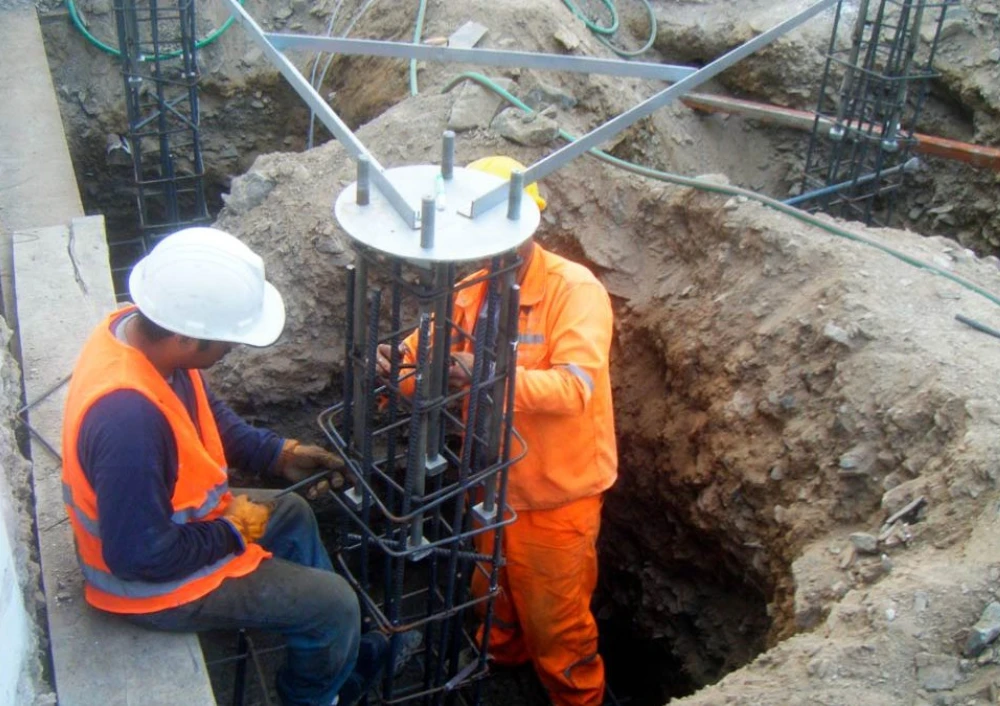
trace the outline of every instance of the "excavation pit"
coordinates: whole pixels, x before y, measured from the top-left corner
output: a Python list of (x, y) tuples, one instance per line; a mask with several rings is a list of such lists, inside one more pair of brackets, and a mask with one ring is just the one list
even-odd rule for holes
[[(637, 684), (630, 668), (656, 674), (660, 681), (635, 687), (637, 701), (711, 693), (711, 684), (741, 683), (742, 674), (768, 662), (770, 650), (793, 651), (836, 613), (840, 600), (867, 591), (893, 573), (879, 555), (852, 554), (849, 532), (863, 527), (877, 533), (885, 512), (920, 492), (932, 492), (948, 473), (948, 486), (980, 496), (991, 473), (963, 447), (976, 424), (963, 410), (971, 391), (962, 380), (982, 363), (966, 356), (963, 370), (940, 365), (950, 344), (930, 331), (952, 326), (954, 304), (986, 316), (991, 305), (973, 292), (839, 234), (837, 223), (814, 225), (779, 215), (745, 199), (710, 193), (725, 181), (707, 177), (704, 189), (684, 188), (624, 174), (590, 160), (541, 184), (549, 203), (537, 235), (539, 242), (589, 266), (606, 283), (615, 304), (617, 333), (611, 357), (620, 463), (619, 481), (606, 497), (600, 549), (603, 573), (595, 607), (613, 641), (609, 670), (625, 671), (624, 684)], [(335, 398), (343, 357), (343, 265), (351, 260), (349, 243), (327, 215), (335, 185), (353, 181), (353, 166), (332, 143), (300, 156), (274, 155), (260, 159), (251, 175), (237, 179), (219, 222), (268, 254), (271, 275), (288, 293), (289, 329), (274, 350), (242, 353), (212, 377), (221, 391), (264, 408), (304, 394), (313, 400)], [(391, 134), (417, 154), (437, 152), (450, 98), (430, 96), (403, 103), (360, 130), (361, 138), (376, 145)], [(882, 239), (914, 256), (933, 261), (962, 256), (948, 243), (885, 230)], [(499, 150), (490, 136), (459, 136), (458, 151), (465, 162)], [(970, 259), (958, 264), (966, 275), (986, 284), (999, 276), (994, 266)], [(274, 180), (269, 196), (257, 203), (243, 202), (243, 182)], [(504, 151), (528, 163), (532, 153), (504, 144)], [(973, 339), (980, 356), (997, 357), (984, 340)], [(945, 529), (929, 522), (921, 530), (938, 538)], [(275, 233), (295, 233), (295, 243), (273, 239)], [(899, 281), (908, 282), (906, 301), (896, 294)]]
[[(996, 500), (997, 406), (995, 342), (955, 321), (955, 313), (995, 322), (994, 304), (961, 284), (844, 236), (845, 223), (792, 220), (744, 198), (638, 178), (584, 157), (540, 185), (550, 204), (539, 232), (540, 243), (592, 268), (613, 295), (617, 324), (613, 362), (621, 477), (606, 499), (601, 544), (601, 582), (595, 602), (613, 689), (632, 703), (794, 703), (799, 693), (824, 703), (918, 704), (928, 657), (958, 658), (951, 636), (973, 624), (994, 592), (990, 505)], [(210, 375), (218, 391), (252, 419), (295, 437), (316, 439), (315, 413), (342, 398), (344, 269), (354, 256), (331, 214), (334, 196), (355, 178), (353, 163), (335, 143), (298, 155), (307, 115), (276, 79), (257, 83), (217, 77), (205, 95), (208, 126), (225, 132), (209, 150), (221, 173), (213, 188), (228, 192), (218, 222), (260, 252), (289, 307), (288, 329), (275, 349), (240, 352)], [(642, 123), (609, 148), (617, 155), (688, 175), (725, 174), (736, 184), (775, 194), (786, 194), (801, 164), (802, 136), (722, 117), (702, 118), (676, 105)], [(438, 96), (439, 69), (420, 66), (421, 95), (406, 100), (400, 64), (350, 60), (332, 86), (336, 106), (376, 82), (377, 94), (351, 121), (388, 167), (433, 161), (459, 91)], [(996, 214), (990, 199), (991, 175), (964, 190), (965, 168), (948, 167), (945, 177), (918, 174), (905, 222), (952, 233), (985, 255), (995, 246)], [(994, 292), (999, 290), (996, 267), (951, 242), (897, 231), (852, 231)], [(559, 86), (581, 101), (559, 117), (579, 133), (650, 94), (635, 82), (573, 77)], [(562, 11), (557, 2), (519, 9), (530, 19), (509, 19), (507, 6), (490, 8), (500, 35), (550, 50), (556, 28), (538, 20)], [(742, 25), (731, 22), (714, 36), (679, 15), (664, 33), (682, 60), (719, 55)], [(486, 124), (458, 136), (459, 164), (500, 151), (530, 164), (555, 147), (523, 148), (499, 137)], [(103, 138), (118, 123), (106, 114), (88, 124), (90, 100), (73, 92), (65, 100), (76, 143), (97, 144), (94, 160), (103, 159)], [(988, 89), (950, 88), (948, 100), (975, 93), (974, 118), (933, 117), (932, 127), (989, 137), (994, 131)], [(771, 87), (750, 69), (722, 77), (725, 88), (746, 90), (759, 99), (812, 97), (809, 85)], [(998, 673), (994, 661), (971, 665), (948, 698), (980, 698)], [(924, 515), (910, 517), (880, 541), (886, 519), (921, 497), (930, 503)], [(90, 187), (92, 209), (132, 199), (121, 181), (114, 188)], [(497, 704), (519, 692), (528, 704), (539, 694), (521, 676), (494, 691)], [(385, 10), (369, 26), (374, 36), (398, 31), (400, 11)], [(245, 46), (221, 49), (212, 66), (244, 66)], [(858, 551), (849, 536), (857, 531), (879, 540), (874, 555)], [(512, 75), (521, 93), (542, 92), (539, 75)], [(716, 191), (728, 178), (707, 176), (702, 184)], [(776, 52), (768, 62), (801, 56)]]

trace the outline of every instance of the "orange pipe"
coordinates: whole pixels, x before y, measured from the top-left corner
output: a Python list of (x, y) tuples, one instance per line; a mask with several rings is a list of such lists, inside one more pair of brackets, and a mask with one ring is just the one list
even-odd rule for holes
[[(805, 131), (812, 130), (816, 117), (814, 113), (744, 100), (704, 94), (689, 94), (681, 99), (688, 107), (705, 112), (718, 113), (733, 113), (767, 122)], [(919, 133), (915, 133), (913, 137), (916, 141), (914, 152), (959, 161), (975, 166), (1000, 171), (1000, 149), (973, 144)], [(820, 118), (826, 124), (833, 124), (826, 118)]]

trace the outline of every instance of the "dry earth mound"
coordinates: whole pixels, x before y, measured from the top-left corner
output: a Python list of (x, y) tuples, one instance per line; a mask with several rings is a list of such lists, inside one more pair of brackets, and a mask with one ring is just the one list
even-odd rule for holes
[[(616, 301), (618, 332), (613, 362), (622, 467), (620, 481), (607, 500), (602, 614), (630, 615), (636, 635), (666, 640), (696, 686), (724, 680), (690, 698), (692, 703), (796, 703), (856, 704), (985, 703), (1000, 672), (990, 649), (973, 660), (962, 657), (968, 632), (995, 594), (1000, 387), (995, 375), (1000, 343), (955, 321), (957, 313), (982, 321), (996, 320), (997, 304), (944, 276), (748, 202), (644, 180), (586, 159), (543, 183), (550, 205), (538, 235), (542, 242), (592, 266)], [(332, 403), (342, 360), (344, 264), (351, 260), (348, 242), (331, 217), (331, 201), (353, 178), (353, 166), (336, 143), (303, 155), (265, 155), (235, 186), (219, 222), (263, 253), (271, 275), (286, 294), (290, 324), (279, 346), (240, 354), (215, 379), (225, 390), (260, 403), (295, 405), (307, 393)], [(361, 139), (382, 149), (388, 165), (433, 161), (455, 97), (449, 94), (408, 99), (360, 130)], [(1000, 271), (952, 242), (896, 231), (862, 233), (935, 268), (1000, 292)], [(538, 155), (485, 131), (460, 134), (457, 153), (461, 163), (499, 150), (528, 161)]]

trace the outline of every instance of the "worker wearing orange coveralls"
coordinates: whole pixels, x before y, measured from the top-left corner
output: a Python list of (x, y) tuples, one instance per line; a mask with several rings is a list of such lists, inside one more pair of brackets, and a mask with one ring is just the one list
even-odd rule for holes
[[(588, 269), (546, 250), (529, 240), (521, 246), (519, 335), (514, 406), (514, 425), (527, 444), (527, 455), (509, 471), (508, 503), (518, 514), (517, 522), (505, 528), (502, 542), (506, 566), (500, 570), (500, 593), (496, 600), (489, 655), (497, 664), (514, 665), (531, 662), (556, 706), (596, 706), (602, 703), (605, 689), (604, 664), (597, 650), (598, 630), (589, 606), (597, 578), (596, 542), (599, 530), (602, 495), (618, 477), (609, 367), (613, 320), (608, 293)], [(455, 299), (454, 323), (458, 330), (473, 331), (485, 296), (485, 283), (459, 289)], [(453, 384), (467, 384), (472, 365), (471, 341), (464, 337), (453, 349), (449, 376)], [(488, 157), (468, 166), (508, 179), (511, 171), (525, 168), (509, 157)], [(400, 346), (404, 361), (412, 364), (417, 346), (415, 333)], [(388, 375), (390, 348), (383, 343), (378, 353), (380, 374)], [(476, 571), (472, 591), (481, 596), (489, 589), (484, 574)], [(478, 551), (492, 553), (492, 535), (480, 535)], [(545, 204), (533, 183), (525, 190), (543, 209)]]

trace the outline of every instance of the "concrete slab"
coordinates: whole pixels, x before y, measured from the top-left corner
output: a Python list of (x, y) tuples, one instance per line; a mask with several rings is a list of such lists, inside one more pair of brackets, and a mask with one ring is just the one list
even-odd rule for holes
[[(62, 506), (59, 460), (35, 437), (32, 444), (38, 526), (56, 685), (60, 706), (164, 706), (176, 704), (213, 706), (215, 702), (204, 661), (196, 635), (172, 635), (144, 630), (90, 608), (84, 602), (71, 531)], [(102, 217), (74, 219), (71, 227), (55, 227), (16, 231), (14, 239), (14, 261), (26, 397), (30, 403), (48, 392), (70, 372), (81, 346), (97, 322), (115, 307)], [(52, 447), (60, 447), (65, 385), (30, 410), (29, 423)]]
[(14, 231), (70, 222), (84, 213), (34, 6), (30, 3), (0, 3), (0, 97), (0, 169), (0, 291), (3, 295), (3, 314), (10, 328), (16, 332), (17, 324), (13, 297), (11, 236)]
[(0, 12), (0, 93), (4, 98), (0, 103), (0, 133), (5, 137), (0, 143), (0, 223), (10, 231), (68, 222), (84, 214), (35, 10), (29, 7)]

